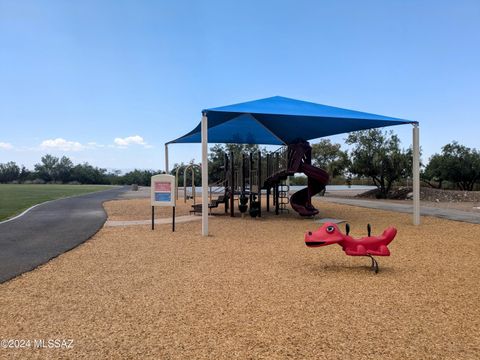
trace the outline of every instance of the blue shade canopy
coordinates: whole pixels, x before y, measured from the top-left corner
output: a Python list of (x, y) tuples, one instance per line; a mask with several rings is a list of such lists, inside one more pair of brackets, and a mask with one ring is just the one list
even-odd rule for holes
[[(293, 143), (300, 139), (309, 140), (327, 136), (361, 130), (397, 125), (417, 123), (413, 121), (339, 108), (277, 96), (269, 98), (203, 110), (204, 114), (208, 117), (208, 143), (240, 143), (281, 145)], [(201, 123), (196, 128), (185, 135), (168, 143), (201, 143)]]

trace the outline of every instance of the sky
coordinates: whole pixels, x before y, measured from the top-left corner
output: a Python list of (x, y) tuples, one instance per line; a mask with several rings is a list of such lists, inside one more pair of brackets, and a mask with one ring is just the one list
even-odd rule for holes
[[(164, 143), (185, 134), (199, 124), (202, 109), (279, 95), (334, 106), (419, 121), (424, 161), (454, 139), (469, 147), (480, 148), (480, 0), (432, 1), (394, 0), (362, 1), (290, 0), (184, 1), (106, 0), (98, 1), (0, 0), (0, 163), (13, 161), (31, 168), (45, 154), (66, 155), (76, 163), (85, 162), (108, 169), (164, 168)], [(170, 146), (170, 163), (201, 159), (200, 144)], [(411, 125), (391, 127), (400, 137), (405, 148), (411, 145)], [(345, 135), (336, 135), (331, 140), (344, 144)]]

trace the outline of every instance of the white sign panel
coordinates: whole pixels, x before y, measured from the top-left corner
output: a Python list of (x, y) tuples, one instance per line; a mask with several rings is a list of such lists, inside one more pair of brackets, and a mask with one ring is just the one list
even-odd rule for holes
[(163, 174), (151, 176), (151, 206), (175, 206), (175, 176)]

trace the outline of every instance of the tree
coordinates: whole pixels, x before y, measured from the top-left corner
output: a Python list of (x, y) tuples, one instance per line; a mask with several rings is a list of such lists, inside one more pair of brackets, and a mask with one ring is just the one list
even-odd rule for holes
[(227, 151), (224, 145), (217, 144), (211, 148), (210, 147), (209, 154), (209, 182), (214, 183), (224, 179), (225, 152)]
[(19, 166), (14, 162), (7, 162), (9, 163), (0, 164), (0, 183), (6, 183), (18, 180), (21, 172)]
[(55, 181), (57, 177), (57, 167), (59, 160), (58, 158), (48, 154), (41, 158), (41, 163), (35, 165), (34, 167), (38, 177), (47, 182), (51, 181)]
[[(223, 145), (217, 144), (210, 149), (209, 158), (209, 181), (213, 183), (224, 179), (224, 158), (225, 152), (228, 156), (232, 153), (236, 161), (242, 158), (243, 154), (255, 153), (261, 150), (257, 144), (227, 144)], [(261, 151), (266, 152), (263, 148)]]
[(469, 148), (459, 144), (455, 140), (453, 142), (442, 147), (442, 153), (433, 155), (430, 160), (423, 174), (423, 178), (430, 183), (434, 180), (441, 187), (443, 181), (449, 181), (453, 183), (462, 190), (471, 191), (480, 179), (480, 153), (478, 150)]
[(441, 189), (443, 183), (448, 177), (448, 169), (445, 167), (446, 163), (443, 156), (439, 154), (435, 154), (430, 158), (429, 162), (425, 168), (421, 173), (421, 178), (425, 183), (434, 188)]
[(68, 182), (70, 179), (72, 168), (74, 167), (73, 163), (68, 157), (64, 156), (62, 156), (62, 157), (58, 162), (55, 168), (55, 172), (57, 179), (63, 182), (64, 183)]
[(54, 182), (56, 181), (60, 181), (64, 183), (75, 179), (71, 179), (71, 173), (74, 166), (72, 161), (66, 156), (62, 156), (60, 159), (54, 156), (47, 154), (41, 158), (41, 163), (35, 165), (36, 175), (43, 180), (47, 182), (50, 181)]
[(324, 169), (329, 173), (332, 178), (335, 177), (344, 175), (345, 171), (349, 165), (349, 160), (347, 152), (341, 150), (341, 145), (332, 143), (330, 139), (322, 139), (320, 142), (312, 145), (312, 161), (314, 165)]
[(308, 179), (306, 176), (302, 175), (298, 176), (291, 176), (290, 179), (290, 185), (295, 186), (307, 186), (308, 184)]
[(400, 147), (400, 140), (392, 131), (388, 132), (383, 132), (377, 129), (372, 129), (352, 133), (346, 138), (346, 143), (353, 146), (351, 153), (351, 159), (350, 172), (355, 175), (369, 177), (379, 190), (379, 197), (386, 198), (394, 182), (400, 179), (405, 178), (411, 173), (412, 167), (412, 153), (411, 149), (403, 151)]
[(108, 183), (108, 179), (106, 175), (106, 169), (98, 168), (99, 167), (94, 167), (87, 163), (82, 163), (84, 164), (79, 164), (75, 166), (71, 169), (70, 180), (79, 182), (83, 184), (104, 184)]
[(121, 175), (121, 170), (115, 169), (105, 175), (107, 183), (113, 185), (119, 185), (124, 184), (123, 182), (123, 178)]
[(136, 184), (142, 186), (150, 186), (151, 180), (151, 178), (153, 175), (161, 173), (160, 171), (148, 170), (140, 170), (136, 169), (127, 173), (123, 176), (123, 183), (131, 185), (132, 184)]
[(21, 170), (20, 168), (20, 173), (18, 177), (18, 181), (22, 183), (24, 182), (31, 177), (32, 173), (31, 171), (26, 168), (26, 167), (22, 165)]

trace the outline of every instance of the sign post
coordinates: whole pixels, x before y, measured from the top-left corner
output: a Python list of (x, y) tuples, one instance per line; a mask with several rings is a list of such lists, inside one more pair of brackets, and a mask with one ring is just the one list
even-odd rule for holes
[(172, 206), (172, 232), (176, 231), (175, 230), (175, 208), (176, 204), (175, 199), (175, 189), (176, 185), (175, 180), (175, 176), (163, 174), (158, 175), (151, 176), (151, 195), (152, 217), (152, 230), (154, 230), (154, 210), (155, 206)]

